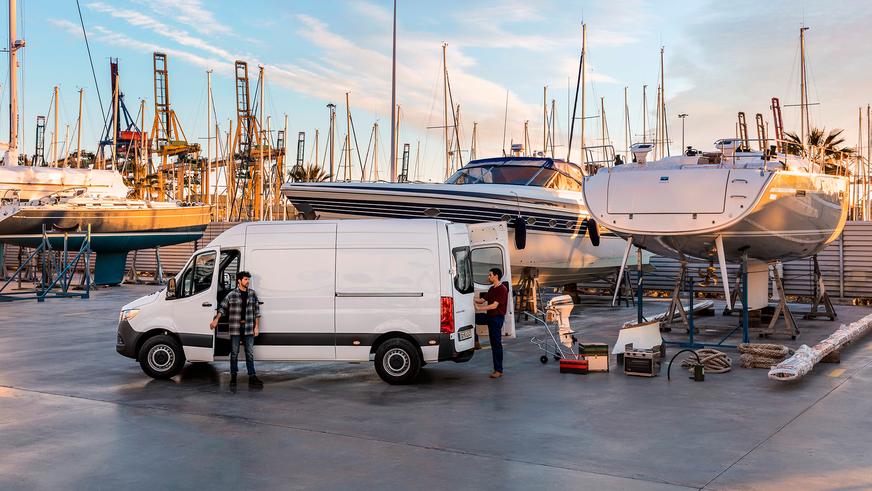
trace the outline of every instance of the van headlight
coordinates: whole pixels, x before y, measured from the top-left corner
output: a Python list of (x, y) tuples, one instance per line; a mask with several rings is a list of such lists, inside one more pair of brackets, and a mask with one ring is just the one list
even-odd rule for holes
[(130, 309), (126, 310), (122, 310), (120, 316), (120, 322), (127, 321), (131, 320), (139, 314), (140, 309)]

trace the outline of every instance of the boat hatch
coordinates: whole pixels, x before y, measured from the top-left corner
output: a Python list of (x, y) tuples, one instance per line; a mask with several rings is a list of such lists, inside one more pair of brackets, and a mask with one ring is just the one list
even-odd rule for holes
[(656, 172), (646, 171), (609, 173), (607, 213), (618, 214), (710, 213), (720, 213), (724, 211), (726, 193), (730, 173), (729, 169), (697, 169), (678, 169)]

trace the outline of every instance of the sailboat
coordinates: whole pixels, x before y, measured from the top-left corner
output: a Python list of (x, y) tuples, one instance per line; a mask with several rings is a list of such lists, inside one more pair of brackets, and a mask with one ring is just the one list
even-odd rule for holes
[[(125, 270), (127, 253), (132, 250), (177, 244), (199, 239), (210, 221), (210, 206), (197, 203), (165, 202), (129, 199), (130, 191), (119, 172), (112, 170), (78, 169), (59, 167), (38, 167), (20, 166), (18, 161), (16, 69), (17, 50), (24, 46), (24, 42), (16, 39), (16, 1), (10, 0), (10, 122), (10, 137), (0, 171), (0, 243), (34, 248), (47, 239), (53, 248), (79, 248), (85, 239), (86, 232), (90, 230), (90, 249), (96, 253), (94, 284), (121, 284)], [(120, 131), (116, 122), (115, 131)]]
[[(652, 143), (642, 143), (631, 146), (635, 162), (617, 166), (604, 167), (584, 180), (584, 196), (593, 216), (604, 226), (629, 241), (627, 255), (631, 244), (660, 255), (684, 261), (690, 258), (718, 261), (726, 297), (730, 298), (726, 266), (727, 262), (743, 262), (749, 273), (762, 272), (762, 281), (755, 280), (749, 288), (753, 310), (767, 304), (768, 264), (813, 256), (838, 237), (846, 222), (848, 210), (848, 177), (824, 173), (822, 165), (800, 155), (787, 154), (780, 139), (782, 133), (780, 107), (777, 98), (773, 98), (773, 113), (775, 120), (776, 144), (760, 151), (749, 151), (746, 138), (725, 138), (715, 142), (716, 152), (702, 152), (689, 150), (683, 155), (647, 162), (647, 154), (654, 148)], [(802, 56), (802, 141), (808, 126), (805, 62)], [(804, 48), (804, 27), (801, 31), (801, 44)]]

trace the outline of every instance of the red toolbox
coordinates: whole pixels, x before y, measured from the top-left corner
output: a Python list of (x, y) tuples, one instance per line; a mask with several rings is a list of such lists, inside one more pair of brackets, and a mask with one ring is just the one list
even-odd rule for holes
[(559, 361), (559, 369), (560, 373), (588, 374), (588, 360), (583, 359), (563, 358)]

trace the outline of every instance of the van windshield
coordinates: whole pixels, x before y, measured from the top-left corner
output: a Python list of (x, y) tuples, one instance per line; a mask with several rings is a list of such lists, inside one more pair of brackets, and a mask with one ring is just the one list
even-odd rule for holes
[(469, 247), (460, 247), (453, 249), (453, 255), (456, 266), (456, 274), (454, 278), (454, 287), (458, 292), (463, 294), (472, 293), (474, 289), (472, 271), (472, 266)]

